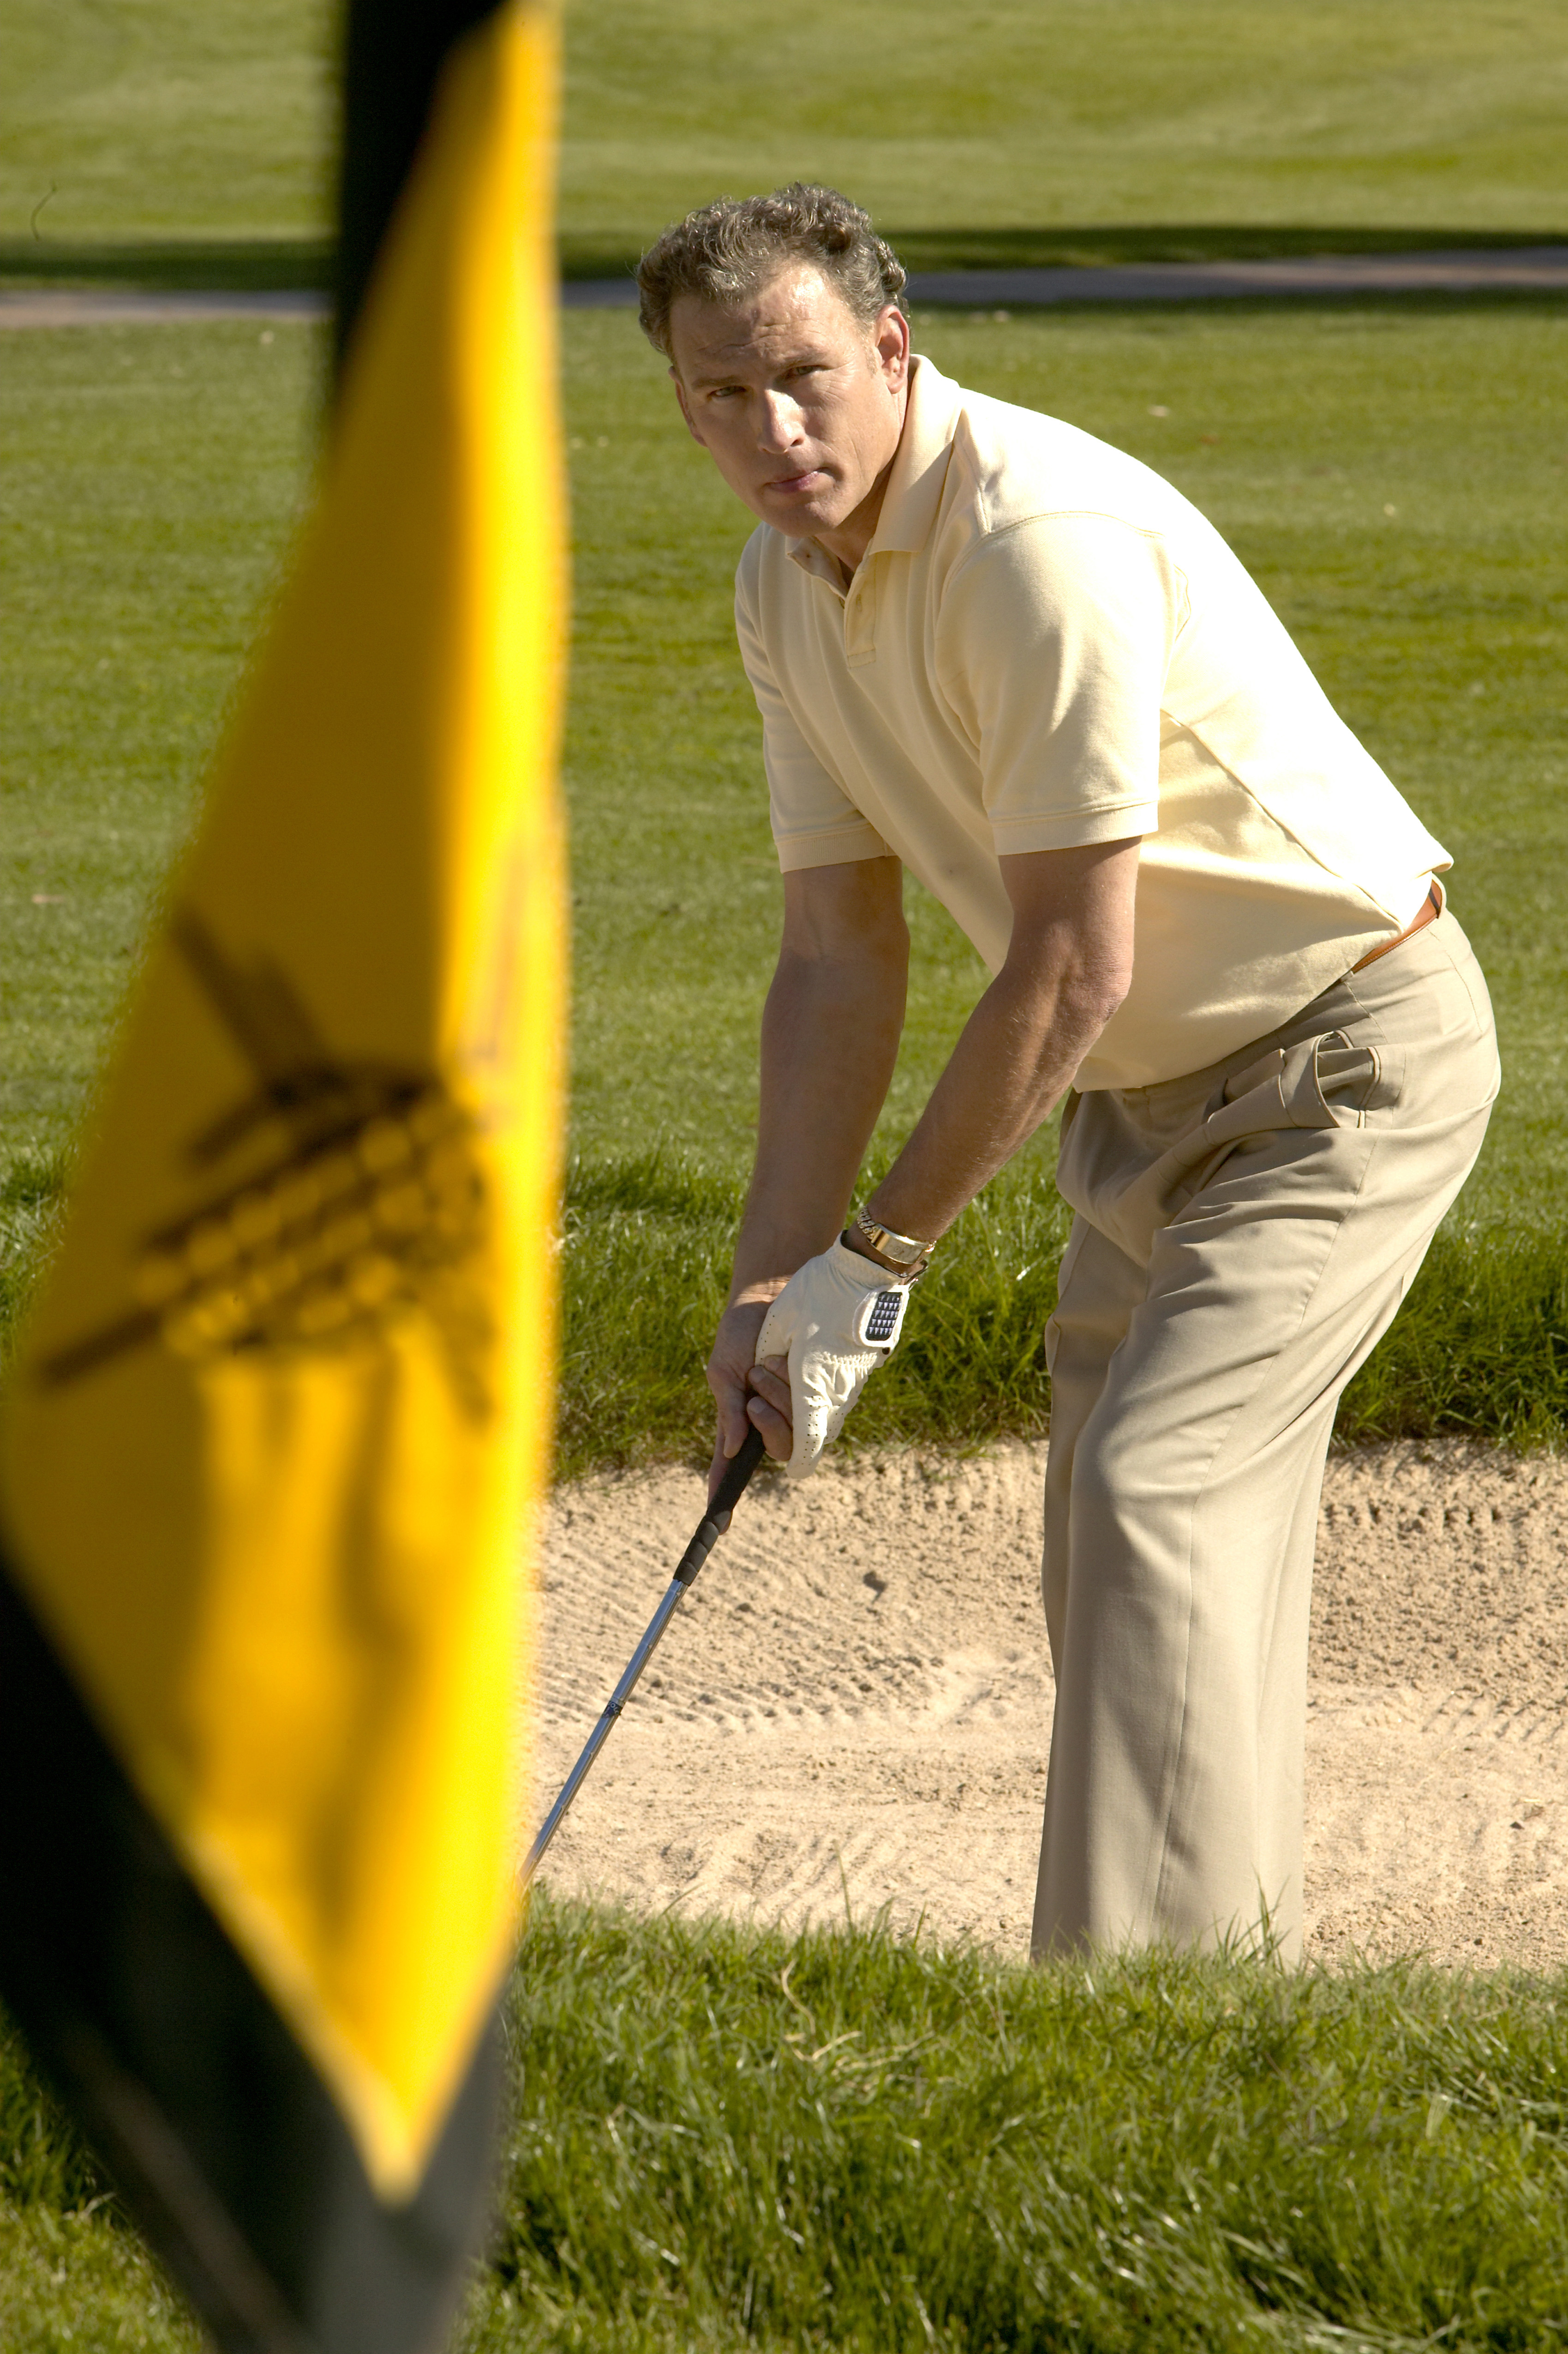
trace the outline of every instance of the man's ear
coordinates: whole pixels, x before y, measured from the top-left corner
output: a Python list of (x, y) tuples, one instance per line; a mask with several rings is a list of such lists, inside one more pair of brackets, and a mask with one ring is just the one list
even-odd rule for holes
[(897, 305), (890, 303), (880, 313), (874, 330), (874, 341), (881, 371), (894, 393), (901, 391), (907, 380), (910, 343), (909, 322)]
[(668, 372), (674, 387), (678, 403), (691, 437), (700, 446), (705, 447), (703, 437), (697, 429), (686, 394), (675, 369), (673, 365)]

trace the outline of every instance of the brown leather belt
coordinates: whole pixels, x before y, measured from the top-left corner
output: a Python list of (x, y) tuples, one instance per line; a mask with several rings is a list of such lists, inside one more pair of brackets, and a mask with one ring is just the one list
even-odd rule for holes
[(1427, 897), (1414, 920), (1396, 937), (1375, 948), (1363, 957), (1351, 969), (1352, 972), (1359, 972), (1376, 960), (1393, 951), (1437, 917), (1443, 911), (1444, 901), (1438, 884), (1434, 879)]

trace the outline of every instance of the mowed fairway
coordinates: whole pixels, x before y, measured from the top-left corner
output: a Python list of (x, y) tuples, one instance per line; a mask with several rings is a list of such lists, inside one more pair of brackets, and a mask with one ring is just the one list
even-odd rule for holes
[(662, 15), (620, 1), (570, 10), (562, 219), (569, 250), (636, 249), (665, 219), (718, 193), (742, 193), (795, 177), (824, 179), (852, 191), (886, 227), (980, 254), (989, 231), (1044, 245), (1071, 228), (1244, 225), (1243, 238), (1289, 224), (1512, 231), (1562, 227), (1561, 120), (1568, 82), (1568, 25), (1544, 0), (1381, 0), (1371, 8), (1350, 0), (1002, 0), (959, 13), (933, 0), (810, 0), (766, 23), (715, 0), (691, 0)]
[[(1568, 474), (1560, 407), (1568, 322), (1547, 307), (1441, 305), (918, 319), (916, 340), (945, 370), (979, 387), (1068, 417), (1167, 472), (1228, 534), (1292, 626), (1338, 705), (1455, 854), (1454, 898), (1494, 981), (1509, 1076), (1482, 1163), (1450, 1221), (1450, 1237), (1526, 1250), (1533, 1301), (1514, 1348), (1560, 1397), (1550, 1333), (1568, 1222), (1568, 1072), (1563, 1056), (1567, 593), (1562, 536)], [(698, 1367), (754, 1123), (756, 1032), (779, 912), (754, 711), (732, 644), (729, 578), (748, 523), (683, 431), (661, 366), (623, 313), (567, 317), (567, 391), (575, 505), (577, 618), (567, 779), (572, 813), (576, 971), (573, 1220), (562, 1462), (570, 1468), (694, 1447), (702, 1414)], [(15, 1279), (123, 990), (159, 875), (187, 822), (202, 768), (307, 485), (321, 352), (312, 329), (221, 324), (15, 335), (5, 352), (8, 748), (0, 1108)], [(864, 1437), (969, 1438), (1040, 1423), (1038, 1341), (1061, 1225), (1043, 1140), (978, 1207), (927, 1293), (924, 1339), (903, 1351), (862, 1418)], [(940, 910), (910, 886), (916, 962), (906, 1044), (874, 1153), (906, 1131), (983, 980), (977, 960)], [(1552, 1399), (1484, 1405), (1449, 1386), (1444, 1305), (1427, 1282), (1424, 1372), (1365, 1427), (1560, 1423)], [(1487, 1377), (1512, 1392), (1536, 1376), (1516, 1365)], [(1497, 1325), (1490, 1292), (1466, 1310), (1475, 1326)], [(970, 1377), (957, 1393), (940, 1369), (964, 1355)]]
[[(1003, 0), (957, 15), (935, 0), (803, 0), (784, 18), (702, 0), (654, 11), (634, 0), (569, 0), (560, 227), (571, 265), (622, 260), (692, 204), (800, 176), (828, 178), (856, 194), (891, 231), (919, 234), (923, 252), (993, 253), (1268, 247), (1316, 228), (1385, 242), (1390, 234), (1539, 235), (1564, 228), (1560, 143), (1568, 78), (1568, 19), (1551, 0)], [(0, 264), (27, 272), (69, 264), (72, 243), (307, 239), (330, 226), (334, 11), (322, 0), (9, 0), (5, 17), (7, 101), (0, 127)]]

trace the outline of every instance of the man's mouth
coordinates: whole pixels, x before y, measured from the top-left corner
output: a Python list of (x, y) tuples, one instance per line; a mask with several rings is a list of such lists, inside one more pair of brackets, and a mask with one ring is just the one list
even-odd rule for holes
[(768, 491), (777, 493), (798, 493), (826, 485), (828, 478), (821, 470), (811, 469), (771, 479), (766, 485)]

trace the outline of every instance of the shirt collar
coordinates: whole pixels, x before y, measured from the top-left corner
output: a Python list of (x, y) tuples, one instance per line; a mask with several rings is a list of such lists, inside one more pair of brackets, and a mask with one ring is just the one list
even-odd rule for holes
[[(960, 387), (941, 375), (927, 358), (913, 357), (906, 416), (877, 525), (865, 559), (881, 553), (916, 553), (923, 546), (937, 515), (961, 399)], [(842, 595), (838, 567), (814, 540), (803, 538), (789, 541), (789, 558), (809, 572), (825, 578)]]
[(884, 553), (918, 553), (931, 530), (940, 501), (961, 398), (960, 387), (942, 376), (929, 360), (916, 355), (913, 360), (906, 419), (888, 482), (879, 519), (867, 556)]

